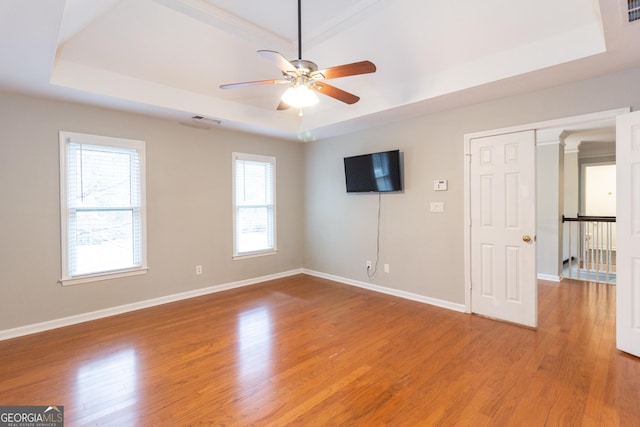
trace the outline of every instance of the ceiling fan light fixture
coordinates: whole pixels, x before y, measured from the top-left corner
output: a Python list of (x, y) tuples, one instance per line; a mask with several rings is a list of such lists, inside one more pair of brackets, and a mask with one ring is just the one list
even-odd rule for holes
[(250, 86), (281, 84), (291, 85), (281, 97), (281, 101), (277, 107), (277, 111), (286, 110), (292, 107), (299, 109), (299, 115), (302, 116), (302, 108), (313, 106), (320, 101), (315, 91), (347, 104), (353, 104), (359, 101), (360, 97), (325, 83), (326, 80), (376, 72), (376, 67), (371, 61), (361, 61), (318, 70), (318, 66), (314, 62), (302, 59), (301, 0), (298, 0), (298, 60), (288, 60), (280, 53), (270, 50), (259, 50), (258, 54), (273, 63), (282, 73), (282, 77), (277, 79), (254, 81), (220, 85), (220, 89), (226, 89)]
[(301, 108), (313, 106), (319, 102), (319, 99), (315, 92), (306, 85), (302, 84), (303, 85), (294, 85), (287, 89), (280, 99), (288, 105), (295, 108)]

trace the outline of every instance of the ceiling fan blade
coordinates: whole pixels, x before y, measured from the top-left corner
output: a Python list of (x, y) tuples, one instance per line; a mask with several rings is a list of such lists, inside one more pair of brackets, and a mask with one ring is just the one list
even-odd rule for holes
[(277, 109), (279, 111), (286, 110), (292, 107), (288, 104), (283, 101), (281, 101), (278, 106)]
[(376, 67), (371, 61), (361, 61), (356, 63), (347, 64), (320, 70), (311, 73), (311, 77), (322, 75), (326, 79), (330, 79), (351, 76), (376, 72)]
[(222, 89), (228, 89), (246, 87), (250, 86), (267, 85), (279, 84), (290, 83), (290, 81), (285, 79), (274, 79), (272, 80), (265, 80), (245, 82), (236, 83), (220, 85), (219, 87)]
[(268, 50), (259, 50), (258, 53), (264, 58), (268, 60), (278, 67), (283, 73), (296, 73), (297, 69), (283, 56), (279, 52)]
[(323, 82), (315, 82), (311, 87), (318, 92), (331, 97), (348, 104), (353, 104), (359, 101), (360, 97), (333, 86), (330, 85)]

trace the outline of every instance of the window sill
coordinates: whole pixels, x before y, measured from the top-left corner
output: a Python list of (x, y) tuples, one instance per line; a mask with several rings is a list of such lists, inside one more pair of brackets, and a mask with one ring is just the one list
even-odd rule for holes
[(238, 254), (233, 256), (232, 259), (235, 260), (239, 260), (249, 258), (259, 257), (264, 256), (273, 255), (277, 254), (277, 250), (275, 248), (274, 250), (270, 250), (257, 252), (253, 252), (244, 254)]
[(120, 278), (139, 275), (146, 274), (148, 270), (148, 267), (139, 268), (130, 270), (124, 270), (113, 272), (104, 273), (82, 276), (71, 278), (62, 279), (58, 282), (63, 286), (69, 286), (92, 282), (101, 281)]

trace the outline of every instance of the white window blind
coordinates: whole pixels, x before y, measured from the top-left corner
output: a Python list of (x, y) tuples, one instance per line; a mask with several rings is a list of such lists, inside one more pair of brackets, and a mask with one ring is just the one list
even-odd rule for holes
[(93, 277), (146, 269), (144, 237), (145, 224), (144, 205), (144, 142), (65, 132), (61, 132), (61, 206), (63, 250), (62, 282), (84, 277)]
[(237, 153), (233, 153), (234, 249), (234, 257), (250, 255), (272, 253), (276, 251), (275, 212), (275, 168), (276, 162), (274, 157), (261, 156)]
[(633, 22), (640, 19), (640, 0), (629, 0), (627, 1), (628, 5), (628, 20), (629, 22)]

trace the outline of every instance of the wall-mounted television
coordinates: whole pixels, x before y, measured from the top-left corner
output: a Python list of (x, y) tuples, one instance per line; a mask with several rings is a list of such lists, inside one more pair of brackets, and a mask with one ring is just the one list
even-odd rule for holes
[(383, 152), (373, 153), (349, 157), (344, 157), (344, 162), (346, 185), (346, 189), (347, 193), (369, 192), (395, 192), (402, 191), (402, 176), (400, 156), (399, 150), (392, 150)]

